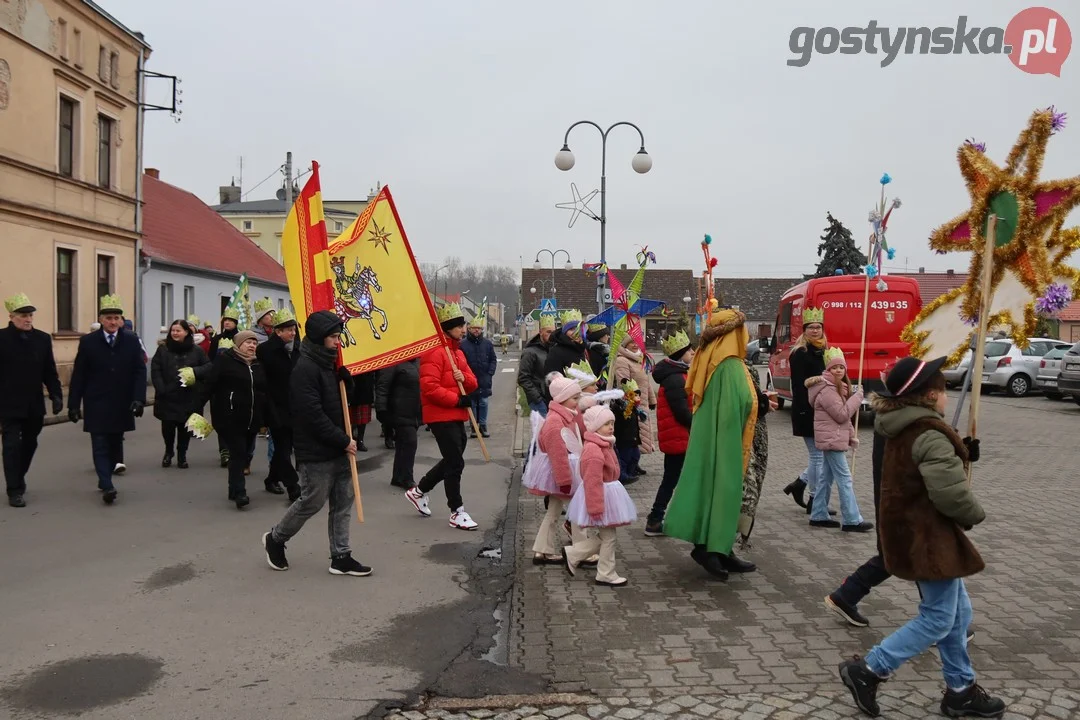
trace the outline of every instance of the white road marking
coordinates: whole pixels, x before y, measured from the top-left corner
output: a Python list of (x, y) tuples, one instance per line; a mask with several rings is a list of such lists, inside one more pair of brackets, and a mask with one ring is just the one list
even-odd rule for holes
[(505, 368), (501, 370), (504, 373), (513, 373), (515, 369), (511, 368)]

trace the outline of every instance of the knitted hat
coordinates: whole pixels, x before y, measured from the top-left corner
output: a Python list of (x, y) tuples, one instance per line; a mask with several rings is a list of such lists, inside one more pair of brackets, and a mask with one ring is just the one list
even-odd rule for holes
[(843, 350), (837, 347), (831, 347), (825, 350), (824, 357), (826, 364), (826, 370), (829, 370), (836, 366), (840, 366), (847, 367), (846, 360)]
[(607, 407), (602, 405), (597, 405), (586, 410), (584, 414), (584, 423), (587, 430), (594, 433), (607, 424), (615, 421), (615, 417), (611, 410)]
[(248, 340), (257, 340), (257, 336), (253, 331), (247, 330), (243, 330), (236, 334), (233, 339), (234, 346), (239, 346)]
[(342, 332), (343, 324), (339, 317), (332, 311), (326, 310), (322, 310), (308, 316), (305, 325), (305, 334), (308, 339), (320, 346), (330, 334)]
[(31, 302), (28, 296), (23, 293), (19, 293), (5, 300), (5, 307), (9, 314), (22, 313), (31, 313), (36, 312), (36, 308)]
[(581, 386), (574, 380), (561, 376), (553, 379), (549, 385), (549, 391), (553, 400), (557, 403), (561, 403), (581, 394)]

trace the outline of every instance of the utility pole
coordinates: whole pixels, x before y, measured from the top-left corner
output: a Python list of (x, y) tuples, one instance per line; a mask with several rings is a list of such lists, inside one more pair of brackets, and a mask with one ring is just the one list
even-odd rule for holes
[[(290, 150), (287, 154), (285, 165), (285, 189), (286, 211), (286, 218), (292, 209), (293, 201), (292, 164), (292, 154)], [(283, 262), (280, 237), (277, 244), (278, 248), (277, 259), (279, 263)]]

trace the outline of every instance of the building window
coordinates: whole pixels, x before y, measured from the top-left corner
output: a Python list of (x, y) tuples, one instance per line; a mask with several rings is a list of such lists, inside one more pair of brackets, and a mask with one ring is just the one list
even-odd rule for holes
[(78, 103), (61, 95), (59, 111), (59, 145), (58, 170), (61, 175), (68, 177), (74, 177), (74, 165), (76, 149), (76, 123)]
[(219, 316), (223, 315), (228, 307), (231, 301), (231, 296), (220, 296), (220, 309)]
[(112, 52), (110, 56), (109, 75), (111, 85), (114, 89), (118, 89), (120, 84), (120, 71), (119, 67), (120, 57), (118, 52)]
[(83, 54), (82, 50), (83, 46), (82, 41), (82, 31), (78, 28), (73, 28), (73, 60), (75, 67), (81, 69), (83, 65)]
[(57, 312), (57, 331), (75, 331), (75, 326), (74, 288), (73, 283), (76, 251), (58, 247), (57, 252), (56, 296)]
[(57, 21), (58, 39), (59, 55), (62, 60), (67, 61), (69, 57), (68, 48), (68, 25), (66, 20), (60, 17)]
[(161, 327), (166, 328), (170, 326), (173, 318), (173, 285), (170, 283), (161, 283), (161, 293), (160, 302), (161, 314), (160, 323)]
[(195, 288), (192, 286), (184, 286), (184, 319), (195, 314)]
[(279, 298), (277, 302), (278, 311), (279, 310), (283, 310), (285, 302), (283, 298)]
[(112, 184), (112, 143), (115, 121), (111, 118), (98, 114), (98, 121), (99, 136), (98, 141), (98, 185), (104, 188), (109, 188)]
[(99, 79), (103, 82), (108, 82), (109, 59), (108, 52), (105, 46), (101, 45), (99, 47), (99, 62), (98, 73)]
[(97, 299), (113, 293), (113, 266), (114, 258), (110, 256), (100, 255), (97, 258)]
[(253, 227), (253, 220), (243, 220), (242, 225), (243, 231), (248, 232), (252, 231)]
[(341, 221), (335, 221), (335, 231), (339, 233), (343, 232), (344, 226), (342, 221)]

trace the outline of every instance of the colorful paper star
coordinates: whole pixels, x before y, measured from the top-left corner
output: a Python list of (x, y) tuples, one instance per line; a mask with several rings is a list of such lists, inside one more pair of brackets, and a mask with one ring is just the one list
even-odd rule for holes
[(373, 229), (369, 230), (372, 236), (372, 237), (367, 240), (375, 244), (376, 248), (382, 247), (388, 256), (389, 253), (388, 246), (392, 233), (387, 232), (384, 228), (380, 228), (375, 221), (372, 221)]

